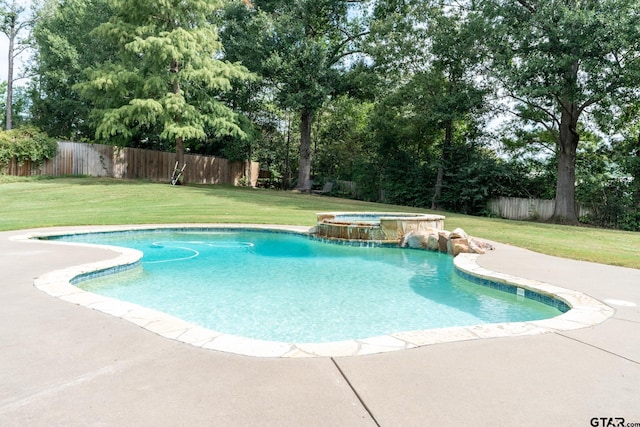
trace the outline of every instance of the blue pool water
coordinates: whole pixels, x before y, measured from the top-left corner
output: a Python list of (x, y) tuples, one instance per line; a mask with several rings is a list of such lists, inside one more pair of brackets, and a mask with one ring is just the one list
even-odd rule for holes
[(158, 231), (110, 233), (66, 236), (65, 241), (106, 244), (134, 248), (145, 253), (140, 266), (123, 272), (81, 281), (76, 285), (88, 291), (149, 307), (216, 331), (257, 339), (290, 342), (327, 342), (371, 337), (396, 332), (486, 323), (537, 320), (559, 315), (560, 311), (545, 304), (474, 284), (456, 275), (451, 256), (425, 251), (379, 247), (358, 247), (326, 243), (295, 234), (252, 230)]
[(379, 213), (371, 214), (361, 213), (359, 214), (339, 214), (335, 215), (334, 221), (341, 222), (360, 223), (364, 223), (379, 224), (381, 219), (381, 218), (398, 217), (403, 217), (407, 214), (377, 214)]

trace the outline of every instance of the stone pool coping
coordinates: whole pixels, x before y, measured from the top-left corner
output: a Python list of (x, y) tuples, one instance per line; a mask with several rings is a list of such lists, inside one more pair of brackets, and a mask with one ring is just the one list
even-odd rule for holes
[[(195, 325), (158, 311), (85, 291), (71, 284), (74, 278), (102, 271), (130, 267), (138, 264), (143, 253), (132, 249), (112, 246), (41, 240), (54, 245), (66, 245), (100, 247), (116, 252), (119, 256), (110, 260), (80, 265), (47, 273), (35, 279), (34, 284), (36, 288), (54, 297), (124, 319), (161, 336), (206, 349), (257, 357), (323, 357), (354, 356), (395, 351), (434, 344), (490, 338), (532, 335), (585, 328), (602, 323), (614, 314), (614, 309), (583, 293), (542, 282), (490, 271), (478, 265), (477, 261), (479, 254), (460, 254), (454, 260), (455, 268), (478, 278), (511, 285), (559, 299), (571, 307), (569, 311), (550, 319), (522, 322), (484, 324), (472, 326), (401, 332), (364, 339), (312, 344), (299, 344), (256, 340), (218, 332)], [(105, 226), (52, 231), (38, 230), (23, 235), (13, 236), (11, 240), (29, 241), (34, 239), (73, 234), (170, 229), (230, 229), (237, 228), (291, 232), (306, 234), (310, 227), (244, 224), (164, 224), (137, 226)]]

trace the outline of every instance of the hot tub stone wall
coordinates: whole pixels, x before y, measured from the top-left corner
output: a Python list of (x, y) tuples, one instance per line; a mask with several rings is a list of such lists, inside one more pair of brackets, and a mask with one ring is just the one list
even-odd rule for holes
[(312, 229), (312, 233), (325, 238), (334, 239), (352, 240), (379, 241), (387, 241), (385, 234), (379, 226), (369, 225), (362, 225), (327, 223), (319, 223), (313, 231)]
[[(438, 230), (443, 230), (445, 217), (440, 215), (386, 212), (326, 212), (317, 214), (317, 226), (312, 232), (318, 236), (331, 239), (364, 240), (387, 242), (398, 242), (409, 232), (416, 232), (423, 233), (433, 229)], [(341, 220), (340, 216), (360, 216), (367, 217), (380, 216), (379, 222), (375, 223), (368, 221)]]
[(402, 239), (407, 233), (412, 232), (419, 233), (428, 232), (431, 230), (444, 230), (444, 217), (433, 219), (426, 219), (422, 217), (417, 217), (415, 218), (381, 218), (380, 225), (387, 240)]

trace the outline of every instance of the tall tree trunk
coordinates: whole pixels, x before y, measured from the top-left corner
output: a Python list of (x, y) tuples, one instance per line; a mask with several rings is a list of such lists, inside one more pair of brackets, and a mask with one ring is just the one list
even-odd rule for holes
[(445, 166), (449, 159), (449, 153), (452, 142), (452, 127), (453, 125), (451, 120), (447, 120), (445, 124), (445, 138), (443, 144), (441, 158), (440, 163), (437, 174), (436, 183), (434, 189), (434, 194), (432, 199), (431, 210), (438, 210), (438, 201), (442, 193), (443, 181)]
[(576, 153), (579, 141), (579, 135), (577, 131), (577, 126), (580, 113), (580, 109), (574, 99), (576, 89), (579, 66), (579, 62), (575, 60), (567, 70), (564, 76), (564, 86), (563, 93), (560, 103), (561, 112), (558, 147), (558, 163), (555, 205), (552, 221), (557, 223), (578, 224), (578, 216), (576, 208), (575, 191), (575, 177)]
[(635, 149), (635, 162), (631, 163), (635, 166), (632, 166), (631, 174), (633, 178), (633, 198), (635, 207), (638, 212), (640, 212), (640, 132), (637, 138)]
[(575, 177), (576, 155), (577, 148), (579, 141), (579, 135), (576, 130), (579, 116), (577, 104), (563, 101), (560, 129), (560, 133), (558, 151), (558, 167), (555, 206), (552, 221), (559, 223), (574, 224), (578, 224), (578, 216), (576, 208), (575, 191)]
[(312, 147), (311, 135), (312, 121), (313, 113), (306, 108), (301, 111), (300, 132), (301, 136), (299, 162), (299, 166), (298, 181), (296, 189), (307, 192), (311, 190), (310, 171), (311, 173), (311, 145)]
[(12, 5), (11, 12), (8, 18), (9, 18), (8, 39), (9, 37), (8, 62), (7, 84), (6, 107), (6, 130), (12, 130), (12, 111), (13, 83), (14, 61), (14, 55), (16, 32), (16, 25), (15, 0)]
[(285, 171), (284, 184), (283, 188), (287, 190), (291, 188), (292, 175), (290, 165), (290, 154), (291, 120), (291, 116), (287, 113), (287, 132), (286, 143), (285, 166)]
[(182, 137), (177, 137), (176, 140), (176, 159), (178, 162), (180, 169), (185, 164), (184, 155), (184, 141)]

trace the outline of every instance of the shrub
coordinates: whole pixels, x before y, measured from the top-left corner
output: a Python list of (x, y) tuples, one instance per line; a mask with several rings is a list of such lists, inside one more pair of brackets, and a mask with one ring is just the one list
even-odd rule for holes
[(34, 127), (21, 127), (21, 128), (4, 131), (0, 131), (0, 165), (7, 165), (14, 157), (19, 164), (27, 161), (31, 161), (38, 165), (46, 159), (52, 158), (56, 155), (57, 149), (57, 145), (56, 141)]

